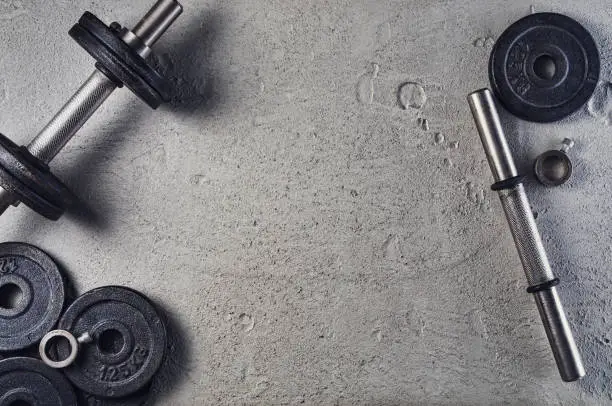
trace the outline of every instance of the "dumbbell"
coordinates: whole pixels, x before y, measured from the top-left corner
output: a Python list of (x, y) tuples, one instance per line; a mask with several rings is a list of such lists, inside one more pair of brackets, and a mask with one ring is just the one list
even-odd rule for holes
[(75, 196), (59, 179), (52, 174), (48, 166), (50, 162), (111, 94), (115, 89), (125, 86), (155, 110), (162, 102), (170, 101), (171, 85), (151, 64), (148, 59), (151, 53), (151, 47), (182, 13), (182, 6), (175, 0), (159, 0), (132, 30), (121, 27), (117, 22), (107, 26), (92, 13), (86, 12), (69, 32), (70, 36), (96, 60), (96, 69), (71, 98), (37, 136), (26, 146), (18, 146), (8, 138), (0, 134), (0, 215), (11, 205), (17, 206), (21, 202), (48, 219), (58, 220), (66, 209), (75, 203)]

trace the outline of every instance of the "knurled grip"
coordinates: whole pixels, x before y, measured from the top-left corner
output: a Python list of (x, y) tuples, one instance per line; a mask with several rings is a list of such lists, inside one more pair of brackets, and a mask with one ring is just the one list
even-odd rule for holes
[(109, 79), (102, 73), (96, 70), (57, 114), (28, 146), (30, 153), (45, 163), (49, 163), (56, 155), (93, 114), (118, 86)]
[(499, 196), (521, 261), (530, 287), (552, 281), (555, 277), (551, 268), (532, 212), (527, 197), (523, 184), (518, 184), (512, 188), (498, 191)]

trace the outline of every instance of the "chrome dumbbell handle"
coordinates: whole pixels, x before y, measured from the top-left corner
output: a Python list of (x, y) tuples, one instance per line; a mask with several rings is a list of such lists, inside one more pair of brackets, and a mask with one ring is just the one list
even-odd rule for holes
[(571, 330), (555, 287), (559, 283), (551, 268), (540, 235), (538, 231), (522, 181), (517, 170), (505, 136), (492, 94), (487, 88), (468, 95), (468, 100), (495, 182), (492, 189), (497, 190), (529, 284), (528, 292), (533, 294), (561, 376), (564, 381), (574, 381), (585, 375), (584, 367)]

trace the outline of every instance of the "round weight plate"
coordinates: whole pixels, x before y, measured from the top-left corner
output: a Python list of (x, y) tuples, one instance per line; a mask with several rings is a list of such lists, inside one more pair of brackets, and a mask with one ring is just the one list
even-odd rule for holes
[(55, 325), (59, 318), (64, 304), (65, 291), (63, 279), (57, 266), (49, 256), (38, 248), (23, 243), (1, 243), (0, 248), (0, 351), (11, 351), (24, 349), (38, 342)]
[(75, 198), (71, 191), (58, 179), (50, 172), (48, 167), (29, 153), (25, 148), (19, 147), (8, 138), (0, 134), (0, 185), (12, 193), (22, 202), (45, 217), (56, 220), (62, 215), (66, 208), (74, 204)]
[(45, 199), (61, 207), (67, 207), (74, 203), (75, 198), (70, 189), (51, 173), (48, 166), (34, 156), (24, 147), (19, 147), (8, 138), (0, 134), (0, 164), (9, 172), (19, 180), (24, 183)]
[(0, 186), (15, 196), (15, 198), (22, 202), (41, 215), (51, 220), (58, 220), (64, 212), (64, 210), (41, 197), (24, 184), (20, 182), (16, 178), (3, 168), (0, 165)]
[(39, 406), (77, 406), (76, 396), (72, 387), (68, 381), (61, 373), (46, 366), (40, 361), (30, 358), (8, 358), (0, 362), (0, 406), (26, 405)]
[[(95, 289), (79, 297), (66, 311), (58, 323), (59, 328), (69, 331), (78, 337), (88, 332), (94, 342), (82, 346), (76, 361), (64, 371), (67, 376), (77, 387), (85, 392), (98, 396), (118, 398), (132, 394), (141, 389), (149, 383), (161, 365), (166, 347), (166, 332), (164, 324), (152, 304), (142, 295), (130, 289), (112, 286)], [(61, 359), (66, 359), (70, 350), (68, 346), (57, 345), (57, 353)]]
[(494, 93), (506, 109), (511, 113), (526, 120), (538, 122), (551, 122), (559, 120), (576, 111), (588, 101), (594, 92), (600, 73), (600, 61), (598, 49), (589, 32), (578, 23), (569, 17), (552, 13), (536, 13), (528, 16), (512, 24), (500, 37), (493, 48), (489, 64), (489, 76)]
[(103, 66), (103, 73), (109, 72), (117, 79), (153, 108), (157, 108), (161, 103), (169, 101), (171, 88), (169, 82), (165, 79), (143, 58), (133, 49), (117, 36), (117, 32), (108, 27), (93, 14), (86, 12), (75, 26), (69, 31), (70, 36), (74, 39)]

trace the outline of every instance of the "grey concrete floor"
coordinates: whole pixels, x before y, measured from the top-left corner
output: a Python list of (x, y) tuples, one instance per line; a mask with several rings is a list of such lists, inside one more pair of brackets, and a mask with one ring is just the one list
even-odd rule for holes
[[(610, 64), (612, 14), (606, 2), (529, 1), (266, 0), (206, 1), (184, 0), (185, 13), (155, 49), (160, 68), (172, 78), (179, 91), (173, 103), (153, 112), (124, 89), (114, 94), (51, 166), (79, 194), (86, 209), (50, 223), (23, 207), (10, 209), (0, 220), (0, 241), (23, 241), (40, 246), (60, 262), (80, 292), (108, 284), (124, 284), (145, 292), (169, 313), (174, 337), (170, 358), (154, 388), (154, 403), (180, 405), (219, 404), (599, 404), (612, 403), (612, 354), (610, 205), (612, 92)], [(538, 11), (559, 11), (578, 19), (592, 32), (602, 51), (602, 81), (592, 102), (580, 112), (556, 124), (536, 125), (505, 116), (505, 124), (521, 166), (527, 170), (534, 157), (568, 136), (574, 138), (575, 175), (568, 185), (550, 190), (530, 181), (527, 186), (556, 273), (565, 282), (559, 290), (587, 367), (587, 378), (569, 385), (560, 381), (533, 299), (525, 293), (526, 282), (496, 196), (487, 189), (492, 180), (465, 101), (468, 92), (488, 85), (486, 64), (493, 41), (512, 22), (529, 13), (532, 5)], [(37, 133), (93, 69), (93, 62), (66, 33), (86, 9), (106, 20), (133, 25), (150, 5), (151, 1), (1, 1), (0, 6), (0, 131), (23, 144)]]

